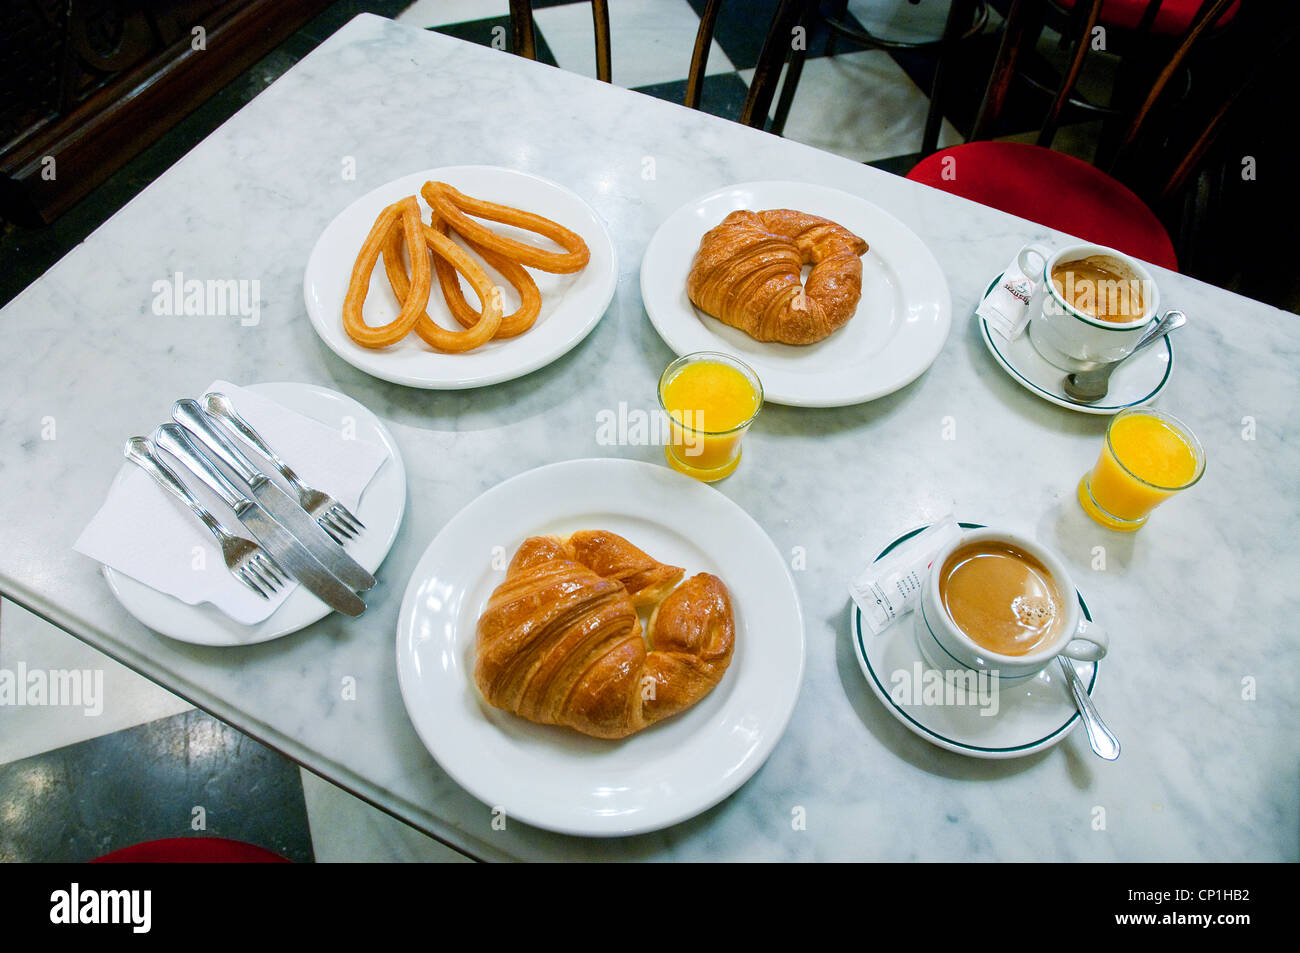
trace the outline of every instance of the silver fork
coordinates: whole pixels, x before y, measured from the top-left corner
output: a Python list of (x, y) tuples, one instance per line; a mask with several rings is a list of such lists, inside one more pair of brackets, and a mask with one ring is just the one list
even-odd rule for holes
[(321, 491), (306, 485), (288, 465), (278, 457), (262, 437), (240, 416), (227, 396), (216, 392), (210, 392), (202, 396), (203, 404), (208, 413), (224, 421), (260, 452), (269, 459), (297, 494), (300, 504), (335, 541), (341, 545), (344, 538), (351, 539), (365, 528), (359, 519), (334, 498)]
[(214, 515), (198, 501), (171, 468), (159, 458), (152, 443), (148, 438), (136, 436), (129, 439), (123, 448), (126, 458), (141, 467), (164, 489), (180, 500), (203, 521), (220, 544), (223, 558), (229, 571), (260, 596), (266, 599), (288, 582), (289, 575), (255, 542), (228, 532)]

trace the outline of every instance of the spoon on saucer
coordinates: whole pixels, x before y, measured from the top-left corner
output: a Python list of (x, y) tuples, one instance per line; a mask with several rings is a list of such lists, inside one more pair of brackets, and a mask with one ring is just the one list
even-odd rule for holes
[(1120, 755), (1120, 743), (1114, 734), (1106, 725), (1098, 713), (1072, 662), (1064, 654), (1057, 657), (1064, 672), (1074, 701), (1085, 727), (1091, 748), (1100, 757), (1109, 761), (1115, 761)]
[(1104, 364), (1092, 370), (1075, 372), (1066, 375), (1062, 382), (1063, 389), (1070, 398), (1081, 403), (1093, 403), (1106, 397), (1109, 379), (1115, 368), (1138, 352), (1186, 323), (1187, 317), (1182, 311), (1173, 310), (1168, 312), (1145, 332), (1129, 355), (1117, 361)]

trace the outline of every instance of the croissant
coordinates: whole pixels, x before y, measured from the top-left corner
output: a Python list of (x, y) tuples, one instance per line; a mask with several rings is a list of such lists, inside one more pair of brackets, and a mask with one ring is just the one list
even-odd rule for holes
[[(736, 210), (703, 236), (687, 281), (688, 297), (698, 308), (760, 341), (804, 345), (822, 340), (848, 322), (855, 314), (861, 293), (862, 269), (860, 257), (870, 247), (864, 240), (832, 221), (792, 209), (757, 211)], [(803, 265), (813, 265), (805, 285), (801, 278)]]
[[(609, 739), (623, 738), (691, 706), (710, 692), (727, 670), (734, 649), (734, 617), (727, 588), (718, 577), (702, 572), (677, 585), (685, 570), (657, 562), (619, 535), (591, 530), (563, 538), (544, 536), (528, 538), (514, 555), (504, 580), (492, 594), (478, 624), (474, 680), (487, 703), (538, 723), (567, 726), (588, 735)], [(644, 636), (637, 607), (655, 605)]]

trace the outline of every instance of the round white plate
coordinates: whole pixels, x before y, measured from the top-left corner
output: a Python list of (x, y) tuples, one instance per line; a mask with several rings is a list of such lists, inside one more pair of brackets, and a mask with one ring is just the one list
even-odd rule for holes
[[(864, 622), (856, 603), (850, 607), (850, 632), (854, 653), (869, 685), (888, 711), (914, 733), (937, 746), (956, 753), (986, 759), (1005, 759), (1026, 756), (1058, 744), (1080, 719), (1058, 666), (1052, 665), (1033, 678), (1009, 688), (999, 686), (996, 714), (982, 714), (980, 704), (926, 704), (914, 689), (932, 670), (917, 647), (912, 616), (908, 614), (876, 636)], [(1077, 670), (1090, 695), (1095, 691), (1097, 663), (1074, 662)], [(875, 558), (879, 559), (927, 527), (921, 526), (898, 537)], [(1085, 618), (1092, 619), (1081, 594), (1077, 596)], [(981, 528), (984, 524), (961, 522), (963, 529)]]
[[(382, 445), (390, 454), (363, 493), (356, 514), (367, 529), (348, 542), (346, 549), (367, 571), (375, 572), (391, 548), (405, 511), (406, 477), (403, 462), (392, 435), (378, 417), (350, 397), (324, 387), (302, 383), (277, 382), (247, 385), (247, 389), (311, 418), (332, 425), (346, 415), (356, 419), (356, 439)], [(267, 619), (251, 627), (236, 622), (208, 603), (190, 605), (105, 566), (101, 569), (113, 594), (131, 615), (154, 631), (179, 641), (206, 646), (232, 646), (256, 644), (287, 635), (315, 622), (333, 610), (300, 585)], [(124, 463), (115, 480), (120, 481), (136, 468), (130, 462)]]
[[(1063, 388), (1063, 379), (1067, 372), (1050, 363), (1033, 345), (1027, 331), (1014, 341), (1008, 341), (989, 327), (986, 319), (975, 315), (984, 344), (999, 366), (1030, 392), (1058, 406), (1092, 415), (1113, 415), (1126, 408), (1145, 404), (1155, 399), (1168, 383), (1174, 364), (1172, 335), (1166, 335), (1162, 340), (1138, 353), (1117, 368), (1110, 378), (1107, 396), (1098, 402), (1090, 404), (1079, 402), (1067, 395)], [(1000, 278), (1000, 274), (987, 289), (986, 294)]]
[[(397, 667), (404, 704), (419, 735), (441, 767), (468, 792), (512, 819), (554, 831), (587, 836), (628, 835), (662, 828), (689, 818), (728, 797), (762, 765), (784, 731), (797, 699), (804, 663), (804, 630), (797, 592), (782, 556), (758, 524), (723, 493), (659, 465), (619, 459), (585, 459), (554, 464), (526, 472), (490, 489), (460, 511), (433, 540), (414, 571), (401, 607), (397, 636)], [(504, 578), (504, 567), (525, 537), (567, 532), (594, 527), (618, 533), (658, 560), (684, 567), (689, 576), (704, 570), (719, 575), (731, 592), (736, 624), (736, 646), (730, 667), (716, 688), (692, 708), (619, 742), (592, 738), (563, 727), (536, 724), (485, 704), (472, 680), (477, 622), (493, 590)]]
[[(516, 378), (549, 364), (580, 342), (603, 316), (614, 294), (618, 271), (615, 249), (606, 227), (591, 207), (575, 193), (551, 181), (524, 172), (492, 166), (454, 166), (407, 174), (368, 193), (343, 210), (324, 230), (310, 254), (303, 282), (306, 307), (315, 331), (340, 358), (372, 376), (400, 384), (429, 389), (459, 389), (476, 387)], [(490, 341), (473, 351), (457, 354), (436, 352), (413, 333), (387, 349), (367, 349), (353, 342), (342, 327), (342, 306), (357, 253), (380, 211), (403, 196), (418, 195), (422, 185), (429, 180), (443, 180), (471, 196), (519, 208), (550, 218), (582, 236), (592, 253), (587, 267), (573, 275), (557, 275), (530, 269), (542, 296), (541, 312), (531, 330), (512, 339)], [(393, 319), (401, 310), (379, 263), (373, 271), (364, 310), (368, 324), (381, 325)], [(452, 330), (462, 330), (449, 311), (435, 277), (427, 311), (434, 321)], [(552, 248), (548, 240), (527, 231), (492, 222), (499, 233), (541, 247)], [(493, 269), (485, 267), (488, 275), (503, 288), (506, 314), (518, 307), (518, 294)], [(474, 304), (476, 297), (462, 277), (467, 300)], [(427, 221), (431, 211), (420, 198), (421, 209)]]
[[(918, 236), (890, 214), (859, 197), (822, 186), (793, 182), (754, 182), (725, 187), (683, 205), (663, 222), (652, 238), (642, 260), (640, 280), (645, 309), (659, 334), (678, 355), (704, 350), (723, 351), (751, 364), (762, 381), (765, 400), (780, 404), (815, 407), (857, 404), (891, 393), (916, 379), (937, 357), (947, 338), (952, 317), (948, 285), (936, 259)], [(822, 341), (806, 347), (760, 342), (696, 309), (687, 296), (686, 281), (703, 234), (736, 209), (792, 208), (833, 220), (864, 238), (871, 248), (863, 257), (862, 295), (855, 315), (846, 325)]]

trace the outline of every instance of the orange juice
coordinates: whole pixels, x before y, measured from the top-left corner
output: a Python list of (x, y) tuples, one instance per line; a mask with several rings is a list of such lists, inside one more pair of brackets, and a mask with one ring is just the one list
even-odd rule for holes
[(1148, 410), (1126, 410), (1113, 418), (1107, 430), (1106, 440), (1097, 463), (1080, 481), (1078, 495), (1081, 506), (1096, 521), (1110, 528), (1125, 531), (1135, 530), (1145, 523), (1152, 509), (1179, 491), (1194, 484), (1204, 470), (1204, 453), (1192, 432), (1170, 415)]
[(756, 375), (746, 364), (720, 353), (700, 352), (682, 358), (670, 365), (661, 378), (659, 388), (660, 402), (669, 419), (669, 442), (665, 449), (668, 464), (680, 472), (708, 482), (721, 479), (733, 473), (740, 461), (742, 437), (761, 406), (762, 390)]

